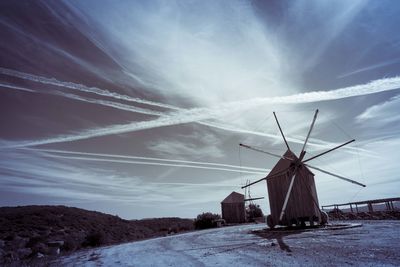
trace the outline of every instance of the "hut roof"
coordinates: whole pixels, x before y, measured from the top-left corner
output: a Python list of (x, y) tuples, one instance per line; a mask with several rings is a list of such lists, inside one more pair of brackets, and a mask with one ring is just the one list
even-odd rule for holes
[(244, 195), (236, 192), (233, 192), (225, 198), (221, 203), (237, 203), (244, 202)]

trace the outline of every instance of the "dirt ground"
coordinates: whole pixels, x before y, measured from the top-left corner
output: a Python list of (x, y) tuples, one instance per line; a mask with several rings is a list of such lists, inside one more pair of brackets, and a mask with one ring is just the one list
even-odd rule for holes
[[(60, 259), (53, 265), (76, 266), (111, 266), (115, 265), (128, 266), (400, 266), (400, 221), (356, 221), (349, 223), (363, 224), (359, 227), (340, 229), (318, 229), (307, 231), (274, 231), (256, 235), (253, 231), (261, 231), (267, 227), (263, 225), (245, 225), (193, 232), (185, 234), (101, 248), (79, 252)], [(335, 222), (335, 224), (348, 224), (350, 221), (342, 222)]]

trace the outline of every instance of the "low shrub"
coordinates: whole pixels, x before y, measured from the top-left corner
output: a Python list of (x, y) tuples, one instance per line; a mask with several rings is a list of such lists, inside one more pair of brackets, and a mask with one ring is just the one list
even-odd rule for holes
[(103, 245), (105, 242), (105, 236), (103, 232), (90, 232), (86, 237), (83, 243), (82, 244), (83, 247), (94, 247)]
[(198, 215), (194, 222), (195, 228), (196, 229), (205, 229), (217, 227), (217, 223), (214, 221), (221, 219), (220, 215), (211, 213), (212, 212), (207, 212)]
[(250, 222), (254, 222), (255, 220), (255, 218), (263, 217), (263, 213), (259, 205), (251, 204), (246, 208), (247, 221), (248, 220)]
[[(62, 245), (62, 250), (69, 251), (74, 251), (80, 248), (80, 242), (77, 240), (69, 236), (70, 237), (65, 238), (64, 243), (63, 247)], [(87, 241), (86, 239), (85, 241)]]

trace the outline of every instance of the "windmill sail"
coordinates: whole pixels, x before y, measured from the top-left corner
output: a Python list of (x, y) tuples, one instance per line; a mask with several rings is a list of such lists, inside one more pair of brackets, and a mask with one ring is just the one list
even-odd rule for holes
[(312, 168), (324, 173), (349, 182), (365, 187), (365, 185), (356, 181), (350, 179), (321, 169), (307, 164), (307, 162), (326, 154), (355, 141), (354, 139), (319, 154), (303, 161), (303, 159), (306, 153), (305, 149), (318, 115), (318, 108), (315, 113), (300, 154), (298, 157), (291, 151), (275, 113), (273, 113), (280, 132), (287, 148), (286, 153), (282, 156), (259, 149), (247, 145), (239, 144), (241, 146), (279, 158), (281, 158), (267, 176), (249, 184), (241, 188), (244, 188), (266, 179), (271, 213), (267, 218), (267, 222), (270, 227), (274, 227), (277, 223), (285, 225), (298, 224), (300, 220), (303, 225), (305, 221), (309, 221), (311, 226), (317, 220), (324, 224), (323, 215), (319, 207), (318, 200), (313, 173), (308, 168)]

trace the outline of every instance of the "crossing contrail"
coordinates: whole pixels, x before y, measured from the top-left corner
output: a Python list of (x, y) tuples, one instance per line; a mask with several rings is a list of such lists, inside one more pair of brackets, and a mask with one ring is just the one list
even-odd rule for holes
[(75, 160), (90, 161), (101, 162), (118, 163), (135, 164), (140, 165), (163, 166), (169, 167), (190, 168), (210, 170), (214, 170), (232, 172), (241, 173), (256, 174), (260, 174), (265, 175), (269, 170), (267, 169), (262, 172), (260, 171), (242, 170), (238, 169), (218, 167), (206, 166), (186, 164), (168, 163), (164, 162), (164, 163), (160, 162), (142, 161), (129, 160), (115, 159), (99, 158), (93, 157), (71, 156), (49, 155), (43, 155), (46, 157), (55, 158), (70, 159)]
[[(44, 139), (23, 141), (10, 143), (8, 147), (15, 147), (34, 146), (55, 143), (74, 141), (103, 136), (137, 131), (162, 127), (203, 121), (209, 119), (217, 118), (228, 114), (234, 111), (244, 111), (268, 104), (297, 104), (340, 99), (399, 89), (400, 87), (400, 77), (394, 77), (375, 80), (365, 84), (358, 85), (327, 91), (316, 91), (297, 94), (286, 96), (266, 98), (255, 98), (246, 100), (224, 103), (217, 106), (187, 109), (181, 109), (174, 107), (175, 111), (153, 120), (134, 122), (123, 124), (116, 124), (103, 127), (88, 129), (75, 134), (66, 134)], [(0, 68), (0, 73), (17, 77), (30, 79), (37, 82), (51, 83), (55, 85), (59, 84), (87, 92), (94, 92), (99, 94), (121, 99), (127, 98), (131, 100), (140, 103), (149, 103), (164, 107), (171, 106), (155, 102), (124, 96), (94, 87), (88, 87), (71, 83), (61, 82), (54, 79), (39, 77), (2, 68)]]
[(88, 93), (91, 93), (103, 96), (110, 97), (121, 100), (154, 106), (171, 109), (179, 109), (174, 106), (157, 102), (147, 100), (128, 96), (95, 87), (89, 87), (84, 85), (71, 82), (60, 81), (54, 78), (49, 78), (41, 76), (31, 74), (9, 69), (0, 67), (0, 74), (6, 75), (18, 78), (35, 82), (57, 86)]
[[(287, 96), (255, 98), (247, 100), (230, 102), (221, 105), (234, 107), (239, 104), (247, 106), (251, 105), (272, 104), (297, 104), (333, 100), (365, 95), (398, 89), (400, 88), (400, 77), (385, 78), (372, 81), (368, 83), (327, 91), (315, 91), (291, 95)], [(103, 96), (111, 97), (122, 100), (166, 108), (177, 110), (182, 110), (175, 106), (171, 105), (128, 96), (95, 87), (90, 87), (80, 84), (69, 82), (60, 81), (54, 78), (49, 78), (0, 67), (0, 72), (1, 74), (41, 83), (54, 85), (84, 92), (97, 94)]]
[(37, 91), (30, 89), (18, 86), (8, 84), (0, 83), (0, 87), (2, 87), (16, 90), (28, 92), (31, 92), (32, 93)]
[(121, 155), (102, 153), (79, 152), (79, 151), (58, 150), (52, 149), (26, 149), (29, 150), (52, 153), (67, 154), (86, 156), (106, 157), (110, 158), (129, 159), (153, 161), (157, 161), (173, 163), (177, 163), (192, 164), (210, 166), (233, 168), (242, 170), (246, 170), (266, 172), (264, 168), (260, 168), (241, 166), (226, 164), (207, 162), (190, 161), (184, 160), (169, 159), (150, 157), (137, 156)]
[(372, 65), (361, 68), (348, 73), (343, 74), (338, 76), (338, 78), (342, 78), (346, 77), (363, 72), (367, 71), (372, 70), (390, 65), (395, 64), (400, 62), (400, 58), (397, 58), (393, 59), (382, 62)]
[[(56, 95), (83, 102), (101, 105), (121, 110), (150, 115), (159, 116), (167, 116), (167, 114), (165, 113), (148, 109), (136, 107), (131, 105), (128, 105), (113, 101), (94, 99), (86, 97), (79, 96), (74, 94), (66, 93), (59, 91), (49, 91), (45, 92), (37, 91), (27, 88), (23, 87), (0, 83), (0, 86), (18, 90), (36, 93), (42, 93)], [(250, 130), (242, 129), (238, 127), (234, 127), (223, 123), (219, 123), (203, 121), (196, 122), (210, 127), (232, 132), (243, 133), (266, 137), (272, 139), (281, 140), (279, 136), (272, 134), (266, 133)], [(328, 146), (334, 146), (339, 145), (333, 143), (320, 140), (319, 139), (320, 143), (309, 142), (308, 145), (314, 147), (322, 149)], [(294, 143), (303, 144), (304, 141), (297, 138), (286, 137), (288, 141)], [(350, 153), (358, 153), (361, 149), (356, 149), (352, 147), (346, 147), (345, 149), (350, 151)], [(363, 152), (369, 152), (368, 150)]]
[(3, 87), (23, 91), (34, 93), (39, 93), (52, 95), (56, 95), (71, 99), (88, 103), (96, 104), (113, 108), (126, 111), (148, 115), (161, 116), (165, 115), (163, 112), (142, 108), (113, 101), (99, 99), (95, 99), (81, 96), (69, 93), (58, 91), (48, 91), (44, 92), (31, 89), (24, 87), (17, 86), (8, 84), (0, 83), (0, 87)]

